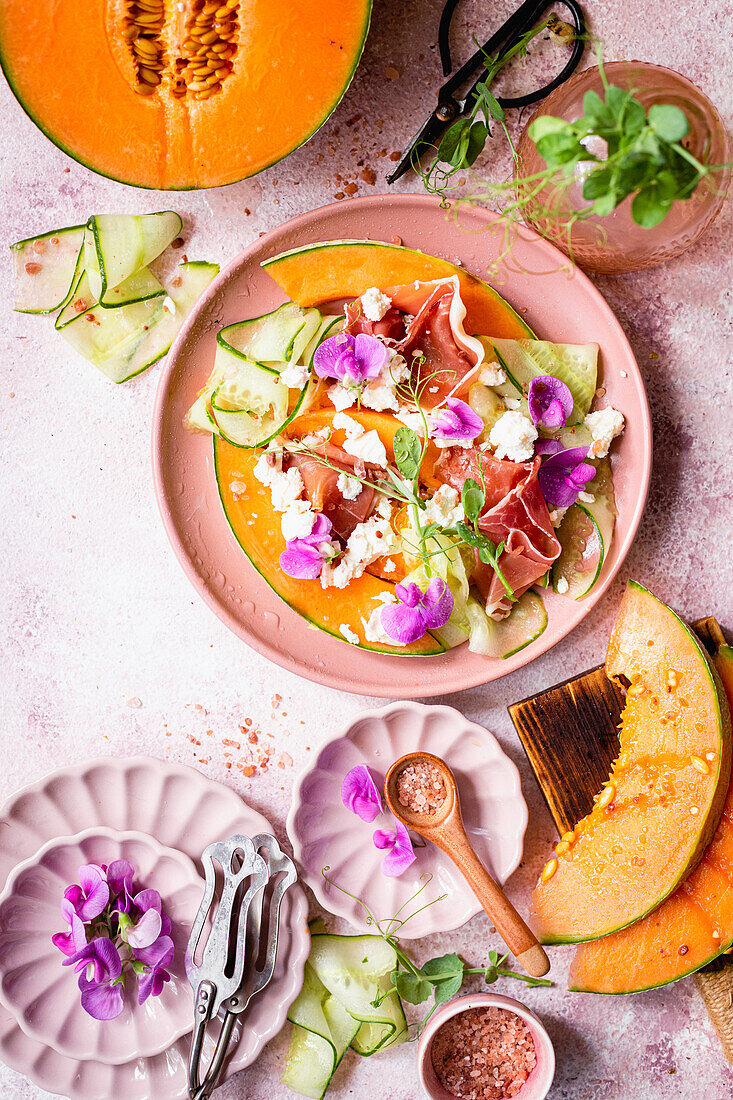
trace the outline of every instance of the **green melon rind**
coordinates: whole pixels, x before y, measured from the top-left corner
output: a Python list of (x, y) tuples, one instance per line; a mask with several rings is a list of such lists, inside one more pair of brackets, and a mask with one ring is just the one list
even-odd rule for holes
[(163, 188), (153, 185), (140, 184), (102, 171), (81, 156), (46, 129), (25, 105), (12, 77), (8, 63), (4, 53), (2, 40), (0, 37), (0, 68), (14, 97), (28, 118), (51, 143), (77, 163), (90, 170), (99, 176), (142, 190), (160, 190), (174, 192), (181, 192), (213, 189), (232, 185), (259, 174), (274, 166), (305, 144), (318, 132), (338, 106), (349, 88), (364, 51), (370, 25), (373, 5), (373, 0), (367, 0), (361, 43), (356, 52), (353, 65), (346, 78), (342, 91), (320, 120), (308, 134), (297, 143), (270, 162), (249, 175), (215, 185), (206, 185), (174, 186)]
[[(321, 623), (300, 611), (294, 611), (298, 616), (318, 629), (344, 643), (360, 649), (394, 656), (415, 657), (434, 657), (439, 656), (446, 651), (442, 644), (432, 633), (428, 632), (441, 648), (428, 651), (422, 653), (412, 650), (408, 653), (400, 654), (398, 650), (381, 647), (373, 644), (361, 642), (357, 645), (350, 643), (339, 633), (328, 628)], [(213, 454), (215, 475), (220, 501), (231, 531), (238, 544), (252, 566), (283, 603), (290, 606), (287, 600), (278, 590), (272, 581), (258, 566), (252, 559), (247, 550), (240, 540), (228, 512), (220, 481), (216, 443), (217, 437), (213, 435)]]
[(307, 253), (329, 248), (354, 245), (388, 249), (439, 260), (453, 269), (456, 274), (468, 275), (477, 282), (481, 283), (491, 295), (511, 312), (530, 338), (536, 339), (536, 336), (526, 323), (512, 306), (488, 283), (469, 272), (439, 257), (435, 257), (430, 254), (401, 245), (397, 245), (386, 242), (361, 239), (338, 239), (340, 240), (324, 241), (302, 246), (283, 252), (262, 262), (261, 267), (275, 278), (273, 274), (269, 269), (276, 266), (278, 262)]
[[(598, 935), (582, 936), (542, 935), (537, 938), (545, 946), (576, 944), (592, 941), (622, 930), (645, 917), (657, 908), (673, 893), (699, 863), (715, 832), (727, 793), (728, 784), (725, 780), (726, 771), (730, 781), (731, 755), (731, 719), (724, 687), (719, 676), (702, 644), (688, 625), (671, 609), (639, 582), (629, 579), (628, 587), (643, 593), (664, 608), (681, 626), (699, 655), (714, 690), (717, 721), (721, 731), (721, 751), (718, 757), (718, 767), (716, 775), (717, 788), (706, 819), (698, 835), (698, 840), (688, 862), (663, 896), (658, 898), (644, 911), (636, 914), (624, 924), (620, 924)], [(613, 674), (607, 671), (609, 678), (613, 679)]]

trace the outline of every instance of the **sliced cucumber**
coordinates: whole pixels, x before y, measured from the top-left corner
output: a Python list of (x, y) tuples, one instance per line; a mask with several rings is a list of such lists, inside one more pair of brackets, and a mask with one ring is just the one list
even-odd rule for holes
[(250, 320), (236, 323), (227, 327), (220, 332), (219, 336), (226, 345), (250, 359), (265, 364), (276, 364), (280, 366), (299, 362), (304, 351), (318, 331), (321, 321), (320, 311), (313, 309), (302, 309), (290, 301), (270, 313)]
[[(406, 1024), (400, 1000), (391, 982), (390, 975), (398, 962), (393, 947), (380, 936), (347, 936), (317, 935), (312, 938), (309, 962), (320, 981), (355, 1019), (368, 1026), (360, 1027), (351, 1044), (354, 1050), (363, 1055), (369, 1055), (389, 1044), (400, 1041), (406, 1032)], [(377, 1008), (373, 1002), (379, 997), (384, 997)]]
[(508, 617), (500, 621), (495, 621), (488, 616), (482, 606), (472, 597), (468, 599), (466, 610), (470, 623), (469, 650), (485, 656), (504, 659), (523, 649), (542, 634), (547, 625), (548, 618), (541, 596), (535, 592), (530, 590), (519, 598)]
[(110, 296), (110, 292), (162, 253), (181, 231), (182, 219), (173, 210), (144, 215), (96, 215), (89, 219), (85, 241), (85, 265), (92, 292), (103, 306), (118, 304)]
[(562, 547), (562, 553), (554, 563), (552, 571), (552, 583), (554, 591), (559, 592), (564, 586), (560, 583), (563, 578), (568, 585), (561, 594), (576, 600), (588, 594), (598, 581), (612, 540), (616, 515), (615, 499), (610, 462), (605, 458), (598, 461), (596, 478), (586, 486), (586, 492), (595, 498), (590, 502), (578, 501), (567, 510), (557, 534)]
[(203, 288), (205, 276), (210, 281), (218, 271), (218, 265), (208, 264), (204, 270), (200, 264), (181, 264), (168, 289), (168, 298), (156, 298), (105, 310), (95, 307), (73, 318), (60, 329), (61, 336), (114, 382), (121, 383), (139, 374), (166, 354), (175, 336)]
[(14, 309), (19, 312), (38, 314), (49, 314), (63, 306), (71, 294), (77, 275), (77, 263), (81, 254), (85, 231), (85, 226), (71, 226), (20, 241), (11, 245), (14, 275)]
[(522, 398), (532, 378), (548, 374), (560, 379), (568, 386), (573, 397), (575, 407), (569, 420), (570, 424), (581, 422), (590, 409), (596, 391), (599, 348), (597, 344), (574, 345), (560, 344), (537, 340), (482, 339), (488, 359), (495, 358), (506, 372), (507, 382), (494, 388), (503, 397)]
[(359, 1029), (360, 1025), (327, 990), (316, 976), (311, 966), (306, 962), (303, 988), (288, 1012), (288, 1018), (294, 1025), (282, 1082), (294, 1091), (315, 1100), (321, 1100), (339, 1063)]
[[(164, 296), (166, 292), (164, 287), (148, 268), (142, 268), (109, 293), (107, 308), (112, 308), (114, 298), (114, 307), (125, 306)], [(55, 327), (59, 331), (84, 313), (101, 305), (93, 294), (86, 270), (82, 270), (78, 275), (67, 302), (56, 318)]]
[(496, 422), (506, 410), (503, 400), (495, 390), (482, 384), (474, 384), (469, 391), (469, 404), (484, 422), (484, 428), (477, 442), (482, 442), (487, 439), (492, 428)]
[(318, 347), (324, 340), (338, 333), (345, 325), (346, 321), (343, 315), (325, 315), (321, 317), (318, 328), (303, 352), (302, 361), (312, 366), (313, 357)]

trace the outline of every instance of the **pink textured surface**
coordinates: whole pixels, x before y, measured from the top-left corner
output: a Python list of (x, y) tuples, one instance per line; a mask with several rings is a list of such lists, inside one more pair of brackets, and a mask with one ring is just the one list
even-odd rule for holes
[[(10, 313), (6, 266), (3, 305), (3, 643), (0, 693), (5, 701), (0, 797), (58, 764), (105, 754), (153, 753), (190, 763), (231, 784), (274, 821), (281, 840), (294, 773), (323, 739), (372, 701), (311, 685), (275, 668), (236, 639), (197, 598), (171, 553), (155, 507), (149, 461), (150, 417), (158, 370), (116, 389), (52, 336), (50, 323)], [(524, 863), (507, 885), (513, 901), (525, 902), (554, 832), (504, 709), (506, 704), (600, 661), (625, 577), (635, 575), (690, 618), (713, 611), (726, 626), (733, 627), (733, 560), (729, 552), (732, 362), (731, 202), (694, 252), (650, 273), (595, 279), (632, 341), (647, 385), (655, 428), (656, 457), (649, 503), (639, 535), (613, 589), (564, 643), (506, 679), (446, 700), (492, 730), (521, 769), (530, 816)], [(156, 210), (172, 204), (186, 216), (187, 255), (227, 261), (256, 237), (289, 217), (330, 201), (352, 181), (361, 195), (384, 189), (384, 171), (430, 103), (440, 73), (434, 43), (440, 0), (378, 0), (363, 65), (338, 111), (309, 145), (259, 178), (221, 191), (170, 196), (134, 191), (96, 177), (48, 144), (1, 85), (0, 114), (4, 230), (6, 242), (95, 212)], [(555, 1043), (559, 1064), (551, 1096), (561, 1100), (723, 1100), (731, 1095), (731, 1075), (692, 981), (630, 999), (600, 999), (563, 992), (570, 952), (554, 950), (555, 989), (526, 991), (502, 982), (498, 990), (518, 995), (540, 1013)], [(591, 18), (610, 58), (639, 57), (677, 67), (709, 93), (729, 127), (733, 119), (730, 73), (731, 3), (625, 4), (594, 0)], [(402, 1047), (381, 1058), (345, 1060), (331, 1095), (413, 1100), (418, 1091), (414, 1048)], [(283, 1033), (252, 1067), (221, 1090), (222, 1099), (282, 1100), (288, 1094), (278, 1082), (288, 1041)], [(456, 948), (477, 962), (496, 941), (479, 915), (464, 930), (421, 944), (424, 957)], [(515, 4), (463, 0), (455, 49), (468, 49), (471, 29), (487, 30)], [(0, 1066), (0, 1091), (7, 1100), (38, 1100), (44, 1093)], [(500, 179), (509, 165), (499, 136), (492, 140), (485, 170)], [(274, 763), (246, 778), (245, 772), (262, 758)], [(259, 730), (257, 745), (238, 729)], [(420, 189), (410, 177), (396, 191)]]

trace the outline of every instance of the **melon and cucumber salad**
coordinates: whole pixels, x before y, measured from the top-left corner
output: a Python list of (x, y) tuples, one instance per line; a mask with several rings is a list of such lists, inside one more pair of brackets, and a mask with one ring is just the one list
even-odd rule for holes
[(13, 243), (11, 251), (13, 259), (16, 311), (33, 314), (56, 314), (55, 329), (73, 348), (115, 383), (125, 382), (145, 370), (165, 355), (178, 331), (198, 299), (219, 270), (218, 265), (202, 261), (180, 262), (164, 283), (150, 267), (181, 233), (182, 219), (173, 210), (144, 215), (112, 214), (92, 216), (85, 224), (58, 229)]
[(350, 644), (384, 653), (430, 656), (462, 644), (487, 657), (504, 658), (531, 644), (547, 627), (547, 590), (573, 601), (587, 596), (598, 582), (613, 536), (616, 512), (609, 449), (625, 427), (622, 415), (613, 408), (596, 408), (599, 348), (539, 340), (492, 287), (452, 264), (400, 246), (368, 241), (320, 242), (273, 257), (262, 265), (288, 297), (283, 305), (220, 330), (210, 374), (186, 416), (189, 429), (213, 435), (216, 477), (229, 526), (249, 560), (284, 601), (315, 625)]

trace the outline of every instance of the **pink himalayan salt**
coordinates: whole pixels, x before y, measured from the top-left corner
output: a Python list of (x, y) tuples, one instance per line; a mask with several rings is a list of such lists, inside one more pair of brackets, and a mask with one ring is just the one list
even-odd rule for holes
[(415, 762), (406, 766), (397, 776), (397, 793), (400, 804), (416, 813), (432, 815), (442, 806), (447, 794), (444, 780), (438, 768), (430, 762)]
[(468, 1010), (451, 1017), (437, 1031), (431, 1046), (431, 1059), (437, 1077), (448, 1092), (462, 1100), (507, 1100), (518, 1095), (537, 1062), (534, 1044), (530, 1030), (526, 1023), (514, 1013), (497, 1007), (488, 1007)]

